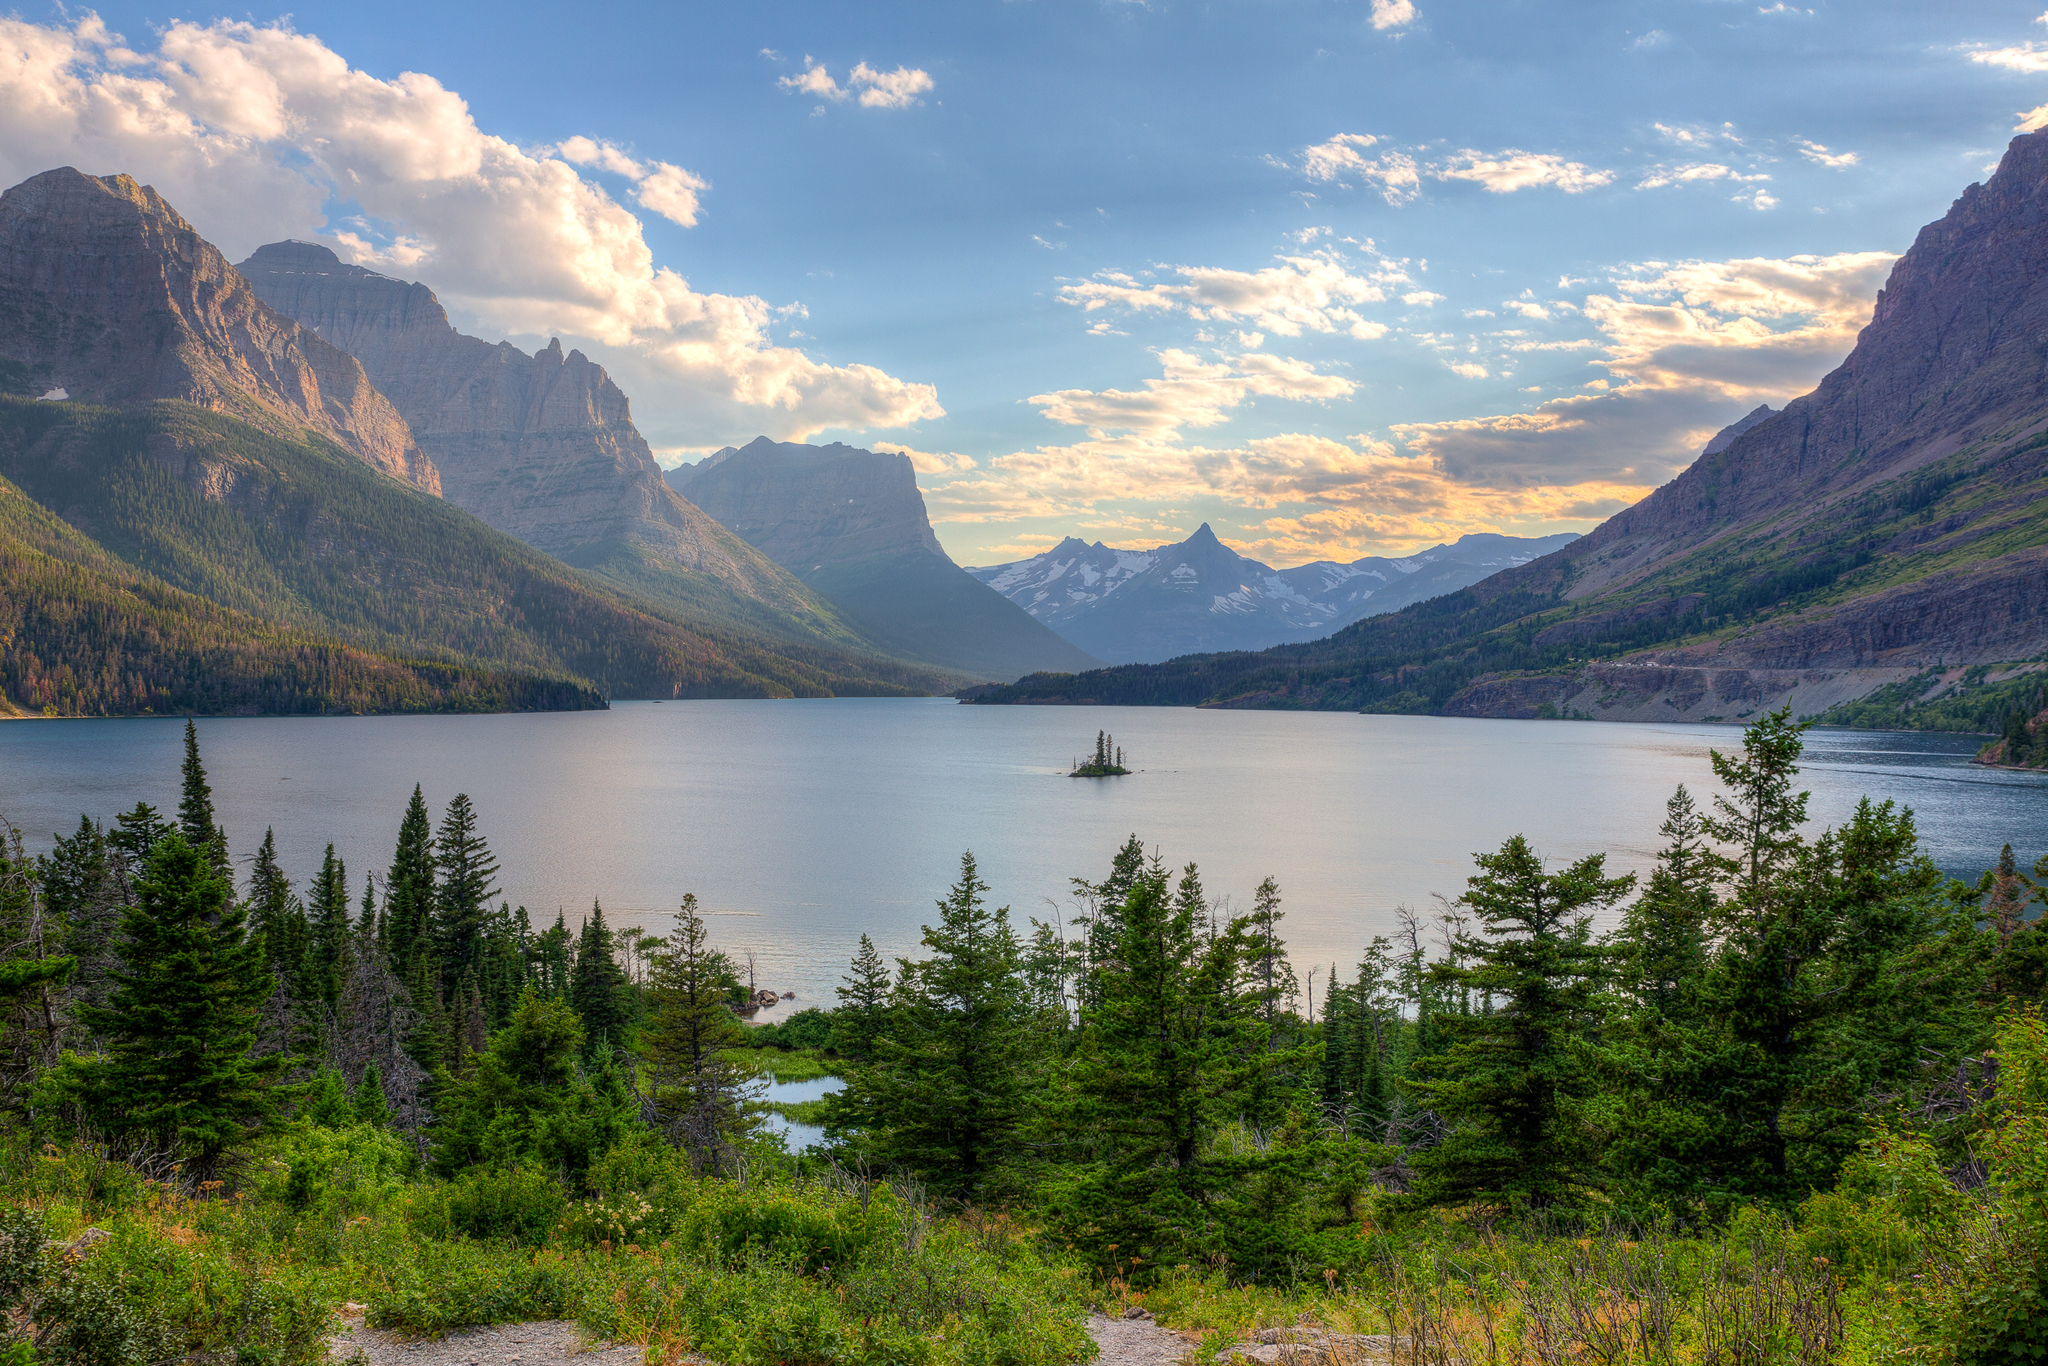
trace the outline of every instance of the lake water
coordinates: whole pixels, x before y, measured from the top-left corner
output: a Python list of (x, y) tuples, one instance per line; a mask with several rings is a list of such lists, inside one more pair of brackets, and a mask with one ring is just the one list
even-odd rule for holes
[[(1640, 871), (1653, 859), (1664, 801), (1681, 781), (1704, 800), (1713, 787), (1707, 750), (1740, 748), (1736, 728), (1169, 709), (969, 707), (939, 698), (627, 704), (602, 712), (522, 715), (202, 720), (199, 732), (220, 819), (244, 859), (273, 825), (287, 872), (304, 884), (330, 839), (348, 863), (358, 895), (364, 873), (387, 866), (404, 805), (417, 780), (436, 813), (459, 790), (471, 795), (501, 866), (504, 895), (545, 924), (562, 908), (572, 926), (597, 898), (612, 924), (665, 933), (684, 892), (698, 894), (720, 947), (757, 956), (758, 983), (825, 1005), (863, 931), (888, 955), (909, 954), (970, 848), (996, 903), (1041, 920), (1066, 907), (1070, 877), (1100, 878), (1125, 837), (1135, 832), (1174, 866), (1198, 861), (1210, 892), (1245, 908), (1262, 876), (1279, 880), (1296, 968), (1354, 962), (1364, 941), (1392, 929), (1394, 907), (1461, 893), (1473, 854), (1520, 832), (1553, 861), (1607, 850), (1612, 867)], [(2048, 849), (2048, 776), (1972, 768), (1977, 737), (1812, 731), (1804, 776), (1816, 825), (1840, 823), (1863, 793), (1912, 805), (1931, 851), (1946, 870), (1975, 877), (2010, 840), (2026, 866)], [(104, 820), (139, 800), (176, 808), (181, 720), (23, 721), (0, 725), (0, 812), (41, 849), (85, 812)], [(1101, 727), (1113, 730), (1136, 774), (1098, 781), (1063, 776)]]

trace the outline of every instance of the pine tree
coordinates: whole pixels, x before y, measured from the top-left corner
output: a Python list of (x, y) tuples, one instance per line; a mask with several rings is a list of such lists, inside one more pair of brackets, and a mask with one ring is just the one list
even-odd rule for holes
[(187, 843), (202, 850), (211, 849), (216, 825), (211, 792), (198, 747), (195, 722), (188, 717), (184, 738), (181, 798), (179, 808), (179, 828)]
[(972, 853), (963, 855), (959, 882), (939, 905), (940, 924), (924, 927), (923, 941), (931, 957), (907, 967), (892, 1031), (882, 1045), (880, 1062), (866, 1074), (881, 1127), (873, 1137), (879, 1156), (909, 1168), (945, 1193), (969, 1198), (995, 1187), (1015, 1154), (1030, 1095), (1037, 1083), (1041, 1050), (1033, 1026), (1034, 1014), (1022, 973), (1021, 950), (1004, 908), (990, 910)]
[(605, 924), (601, 906), (594, 901), (592, 913), (582, 927), (568, 990), (569, 1001), (581, 1019), (589, 1046), (596, 1052), (623, 1047), (631, 1016), (626, 1002), (627, 984), (613, 954), (613, 936)]
[(837, 991), (838, 1005), (832, 1016), (833, 1048), (840, 1056), (862, 1063), (876, 1056), (877, 1042), (889, 1029), (890, 977), (887, 965), (866, 933), (862, 935), (846, 976)]
[(115, 973), (108, 1005), (88, 1013), (91, 1026), (111, 1041), (107, 1057), (80, 1063), (70, 1080), (74, 1096), (109, 1133), (136, 1136), (185, 1157), (189, 1176), (210, 1179), (225, 1154), (261, 1128), (275, 1112), (273, 1080), (292, 1060), (284, 1056), (252, 1057), (260, 1008), (275, 986), (263, 960), (261, 944), (245, 934), (245, 916), (204, 850), (173, 830), (156, 842), (136, 889), (137, 903), (123, 916), (121, 950), (125, 970)]
[(676, 925), (650, 966), (649, 993), (653, 1009), (641, 1036), (641, 1050), (647, 1058), (659, 1125), (669, 1141), (687, 1152), (697, 1170), (720, 1175), (733, 1169), (739, 1143), (754, 1124), (744, 1107), (760, 1088), (751, 1070), (726, 1058), (724, 1051), (746, 1043), (745, 1031), (727, 1005), (736, 978), (729, 958), (712, 947), (694, 893), (679, 908)]
[(1066, 1099), (1056, 1120), (1068, 1152), (1051, 1196), (1055, 1222), (1063, 1237), (1103, 1261), (1134, 1262), (1145, 1268), (1208, 1257), (1213, 1251), (1203, 1230), (1213, 1223), (1207, 1208), (1233, 1168), (1208, 1157), (1219, 1126), (1242, 1113), (1247, 1075), (1266, 1063), (1247, 999), (1236, 990), (1243, 925), (1219, 937), (1205, 936), (1199, 878), (1189, 864), (1176, 897), (1164, 869), (1155, 864), (1142, 872), (1123, 899), (1118, 941), (1100, 976), (1099, 1001), (1082, 1016), (1079, 1042), (1066, 1075)]
[(381, 1075), (375, 1061), (366, 1065), (352, 1098), (352, 1117), (354, 1122), (380, 1128), (385, 1127), (390, 1121), (389, 1107), (384, 1093)]
[(1657, 1018), (1687, 1022), (1694, 1013), (1685, 995), (1698, 983), (1709, 952), (1709, 927), (1716, 910), (1713, 855), (1704, 840), (1703, 822), (1687, 789), (1681, 784), (1667, 804), (1666, 818), (1659, 830), (1666, 842), (1643, 895), (1627, 908), (1615, 940), (1617, 978), (1641, 1008)]
[(1514, 836), (1497, 853), (1476, 855), (1479, 868), (1461, 902), (1480, 920), (1480, 934), (1458, 933), (1453, 942), (1461, 961), (1436, 965), (1436, 978), (1494, 1002), (1492, 1011), (1443, 1018), (1452, 1045), (1416, 1087), (1436, 1112), (1455, 1126), (1446, 1142), (1415, 1157), (1423, 1197), (1438, 1204), (1479, 1200), (1540, 1209), (1573, 1203), (1596, 1178), (1597, 1151), (1584, 1122), (1584, 1106), (1596, 1087), (1580, 1046), (1596, 1024), (1603, 952), (1590, 941), (1590, 912), (1617, 902), (1633, 884), (1633, 876), (1609, 878), (1601, 855), (1590, 856), (1551, 874), (1521, 836)]
[(83, 816), (71, 837), (57, 839), (50, 854), (38, 861), (37, 872), (44, 905), (51, 920), (62, 929), (63, 952), (77, 960), (76, 969), (69, 980), (65, 994), (72, 1006), (104, 1004), (109, 974), (119, 963), (113, 949), (122, 909), (130, 899), (126, 860), (107, 833), (92, 819)]
[[(383, 911), (387, 950), (400, 975), (412, 982), (423, 957), (431, 955), (430, 926), (435, 904), (435, 866), (431, 822), (421, 788), (416, 785), (401, 824), (397, 845), (385, 885)], [(438, 961), (429, 979), (438, 981)]]
[(1271, 1048), (1281, 1048), (1286, 1034), (1282, 1021), (1299, 992), (1299, 985), (1279, 934), (1281, 896), (1276, 880), (1267, 876), (1254, 891), (1254, 908), (1247, 922), (1248, 941), (1243, 966), (1245, 986), (1256, 1001), (1255, 1011), (1268, 1028)]
[(304, 976), (308, 932), (305, 913), (277, 862), (274, 831), (268, 828), (251, 869), (249, 903), (249, 932), (263, 941), (267, 965), (284, 991), (297, 997)]
[(349, 898), (345, 863), (337, 857), (332, 843), (327, 844), (319, 873), (310, 886), (310, 922), (308, 928), (307, 981), (311, 994), (330, 1008), (338, 998), (343, 957), (347, 949), (350, 926)]
[(452, 980), (465, 971), (477, 972), (482, 965), (490, 899), (497, 891), (498, 866), (477, 826), (476, 815), (468, 795), (459, 793), (449, 802), (434, 845), (435, 871), (434, 941), (444, 976)]

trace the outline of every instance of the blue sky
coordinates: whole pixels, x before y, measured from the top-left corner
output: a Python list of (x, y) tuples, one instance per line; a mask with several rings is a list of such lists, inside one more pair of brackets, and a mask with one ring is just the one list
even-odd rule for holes
[(685, 5), (568, 13), (557, 6), (306, 5), (290, 11), (116, 4), (90, 11), (24, 7), (0, 27), (0, 160), (7, 184), (58, 163), (150, 181), (234, 257), (276, 236), (321, 236), (363, 263), (434, 286), (465, 329), (532, 347), (557, 334), (613, 369), (650, 440), (670, 463), (759, 434), (911, 450), (944, 544), (965, 564), (1017, 557), (1071, 533), (1133, 546), (1178, 538), (1204, 519), (1237, 546), (1278, 564), (1401, 551), (1474, 530), (1581, 531), (1670, 477), (1723, 422), (1804, 391), (1851, 346), (1889, 263), (2048, 101), (2048, 24), (2031, 4), (1460, 4), (1423, 0), (1205, 4), (995, 0), (927, 5)]

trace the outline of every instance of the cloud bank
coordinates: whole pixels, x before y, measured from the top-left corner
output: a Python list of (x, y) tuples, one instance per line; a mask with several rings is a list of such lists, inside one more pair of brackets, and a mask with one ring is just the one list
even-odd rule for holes
[[(279, 237), (321, 235), (360, 263), (425, 279), (451, 307), (496, 335), (570, 337), (622, 375), (655, 445), (707, 445), (761, 429), (794, 440), (827, 428), (895, 427), (942, 413), (934, 390), (863, 365), (827, 366), (771, 338), (779, 310), (757, 297), (697, 293), (678, 272), (656, 264), (639, 219), (609, 193), (600, 177), (617, 176), (638, 206), (687, 228), (699, 221), (706, 181), (681, 166), (578, 135), (554, 147), (523, 148), (479, 128), (461, 97), (428, 75), (407, 72), (388, 82), (354, 69), (318, 39), (281, 24), (173, 22), (151, 50), (131, 46), (90, 15), (66, 27), (0, 17), (0, 108), (7, 112), (7, 137), (0, 141), (0, 178), (6, 185), (66, 163), (97, 175), (124, 171), (152, 185), (233, 258)], [(888, 102), (906, 89), (891, 73), (874, 73), (865, 90)]]

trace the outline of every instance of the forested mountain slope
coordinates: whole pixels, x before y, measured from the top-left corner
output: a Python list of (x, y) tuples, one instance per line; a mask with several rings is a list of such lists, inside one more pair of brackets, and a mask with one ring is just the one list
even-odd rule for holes
[(1452, 595), (1361, 623), (1311, 644), (1026, 681), (982, 700), (1332, 707), (1503, 716), (1580, 715), (1622, 719), (1739, 719), (1785, 700), (1806, 715), (1928, 671), (1980, 666), (1992, 682), (2048, 650), (2048, 315), (2048, 134), (2015, 138), (1990, 181), (1970, 188), (1897, 264), (1853, 353), (1812, 392), (1732, 436), (1663, 488), (1564, 549)]
[(698, 506), (830, 600), (845, 618), (892, 653), (987, 679), (1013, 679), (1035, 670), (1085, 668), (1098, 662), (952, 562), (936, 539), (908, 457), (844, 446), (773, 442), (765, 437), (667, 473), (669, 484)]
[(819, 595), (669, 487), (631, 416), (629, 401), (600, 365), (555, 343), (535, 354), (459, 333), (431, 289), (341, 262), (328, 247), (282, 241), (261, 247), (238, 267), (262, 301), (358, 359), (380, 392), (390, 399), (441, 474), (443, 496), (498, 529), (573, 565), (627, 586), (688, 624), (720, 620), (791, 638), (859, 650), (873, 648)]
[(220, 414), (169, 401), (131, 410), (0, 397), (0, 472), (116, 559), (186, 592), (296, 632), (324, 635), (378, 653), (565, 676), (615, 697), (805, 696), (929, 691), (937, 676), (823, 649), (810, 652), (741, 632), (694, 631), (623, 601), (607, 588), (437, 498), (388, 478), (328, 443), (289, 441)]
[(604, 705), (596, 691), (563, 675), (470, 665), (394, 659), (342, 644), (330, 636), (286, 628), (185, 592), (121, 563), (0, 478), (0, 714), (107, 715), (144, 713), (283, 714), (466, 710), (561, 710)]

